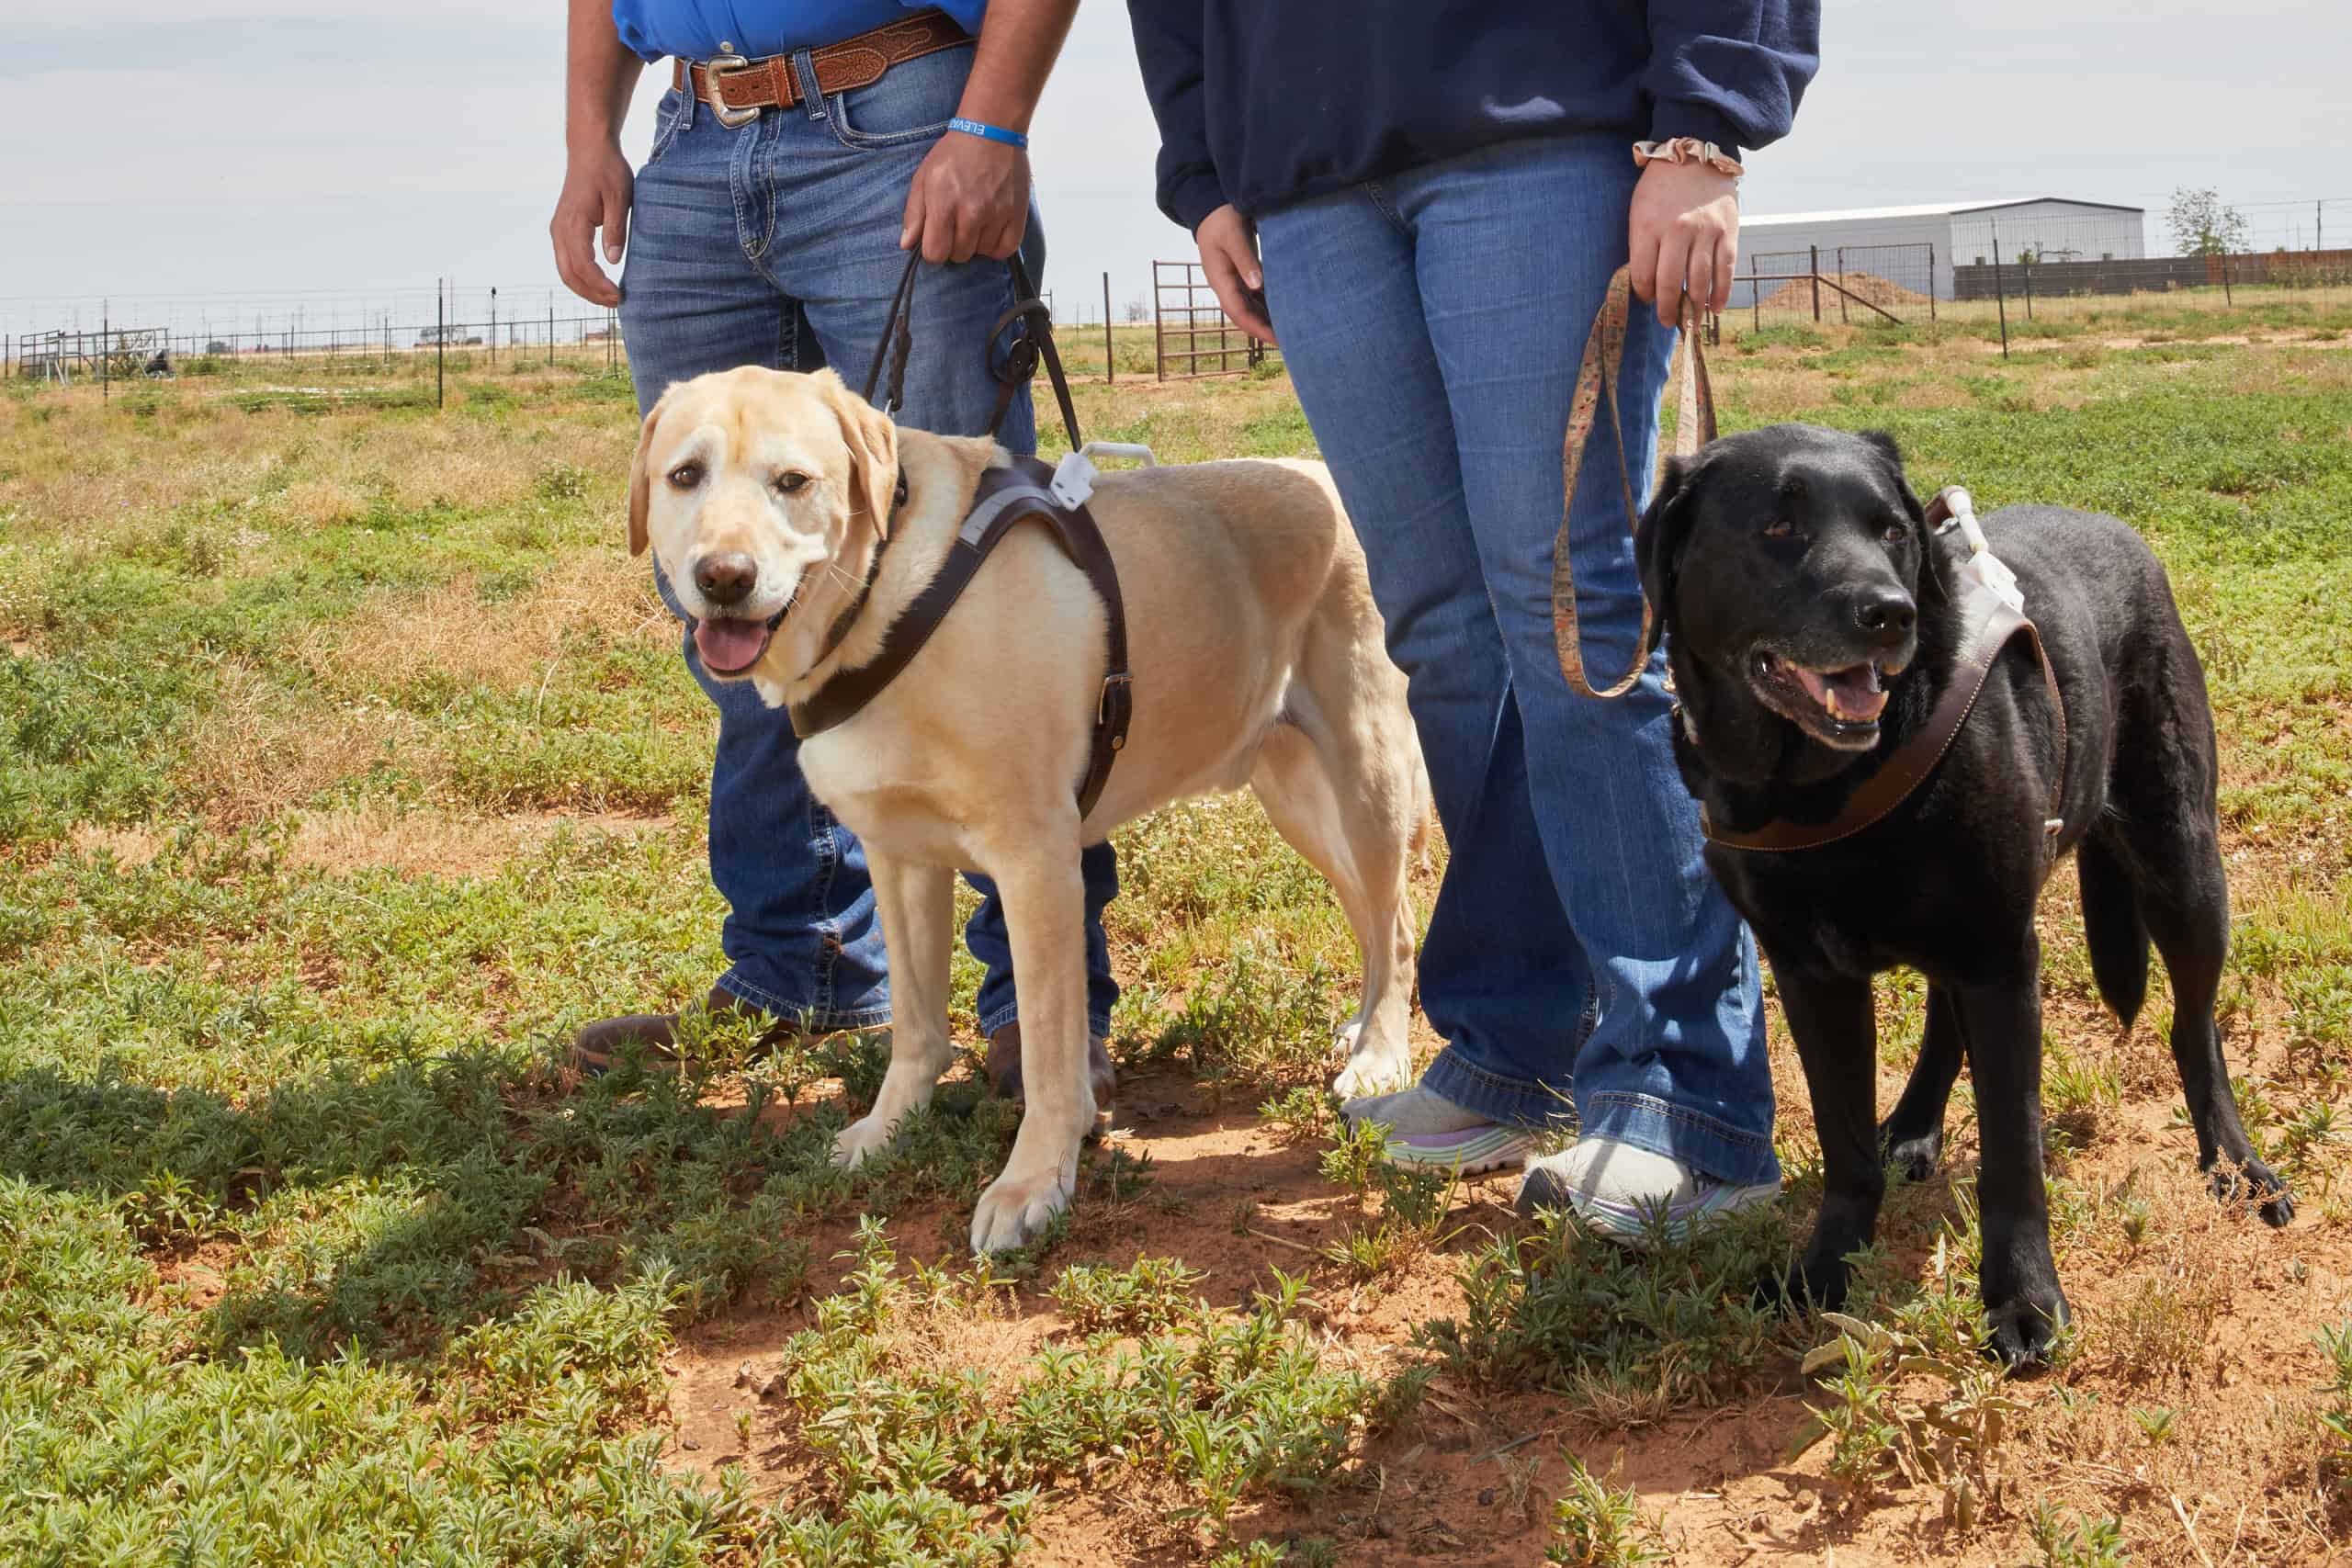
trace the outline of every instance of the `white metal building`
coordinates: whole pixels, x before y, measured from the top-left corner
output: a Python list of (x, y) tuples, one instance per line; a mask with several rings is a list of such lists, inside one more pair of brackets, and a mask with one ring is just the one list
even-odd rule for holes
[[(1764, 274), (1804, 272), (1816, 245), (1823, 272), (1869, 272), (1918, 293), (1928, 289), (1928, 248), (1933, 247), (1933, 290), (1940, 299), (1953, 298), (1952, 266), (1992, 262), (1996, 234), (2003, 260), (2016, 262), (2025, 252), (2044, 262), (2136, 259), (2145, 255), (2143, 209), (2052, 197), (1742, 217), (1740, 272), (1749, 273), (1752, 260)], [(1749, 289), (1744, 285), (1734, 295), (1735, 306), (1749, 304)], [(1761, 288), (1768, 297), (1780, 286), (1768, 284)]]

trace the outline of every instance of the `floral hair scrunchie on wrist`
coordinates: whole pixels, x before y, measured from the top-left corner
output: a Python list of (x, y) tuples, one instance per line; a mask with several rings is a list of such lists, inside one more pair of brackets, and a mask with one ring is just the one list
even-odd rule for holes
[(1744, 166), (1721, 150), (1716, 144), (1691, 137), (1681, 137), (1665, 141), (1645, 141), (1633, 143), (1632, 152), (1635, 167), (1642, 168), (1654, 162), (1672, 164), (1697, 164), (1736, 178), (1745, 175)]

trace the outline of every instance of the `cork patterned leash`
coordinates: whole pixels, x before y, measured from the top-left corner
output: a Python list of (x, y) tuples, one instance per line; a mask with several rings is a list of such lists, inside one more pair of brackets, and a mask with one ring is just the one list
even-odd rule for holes
[[(1616, 455), (1630, 536), (1638, 528), (1639, 515), (1627, 466), (1618, 388), (1632, 299), (1629, 269), (1621, 266), (1613, 276), (1588, 338), (1575, 389), (1563, 451), (1564, 512), (1555, 547), (1552, 590), (1555, 642), (1564, 674), (1578, 695), (1608, 699), (1620, 698), (1634, 687), (1646, 667), (1654, 646), (1656, 608), (1644, 598), (1640, 637), (1632, 663), (1623, 677), (1605, 690), (1595, 690), (1587, 678), (1576, 605), (1569, 522), (1584, 457), (1604, 396), (1616, 441)], [(1681, 327), (1670, 376), (1679, 371), (1679, 395), (1673, 456), (1688, 457), (1716, 436), (1715, 410), (1700, 336), (1700, 310), (1686, 293), (1680, 303)]]

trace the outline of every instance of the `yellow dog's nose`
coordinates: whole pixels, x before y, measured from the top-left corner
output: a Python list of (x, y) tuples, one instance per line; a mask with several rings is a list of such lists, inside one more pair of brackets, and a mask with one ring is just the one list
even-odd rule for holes
[(750, 555), (737, 551), (710, 554), (701, 558), (694, 568), (694, 581), (704, 598), (714, 605), (733, 605), (750, 595), (757, 581), (757, 567)]

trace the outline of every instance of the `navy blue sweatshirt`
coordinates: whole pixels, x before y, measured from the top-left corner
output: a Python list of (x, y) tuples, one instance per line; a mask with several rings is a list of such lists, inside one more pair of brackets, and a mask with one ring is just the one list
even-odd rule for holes
[(1188, 231), (1227, 201), (1248, 215), (1513, 139), (1611, 130), (1633, 141), (1694, 135), (1736, 155), (1784, 136), (1818, 61), (1818, 0), (1128, 0), (1139, 60), (1163, 142), (1157, 167), (1159, 208)]

